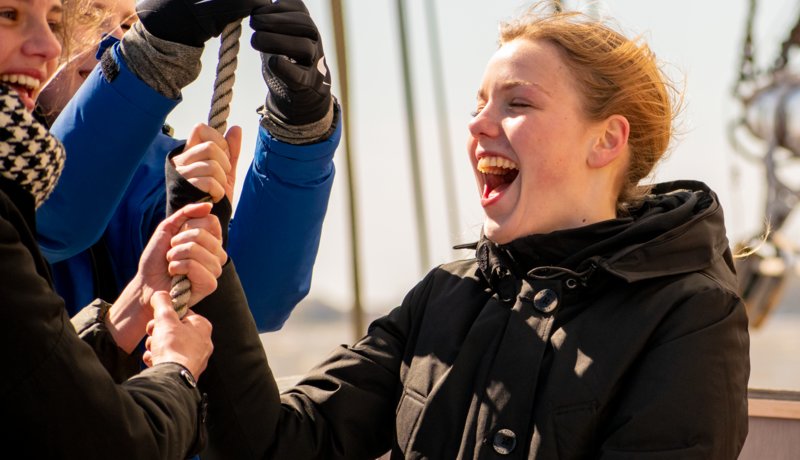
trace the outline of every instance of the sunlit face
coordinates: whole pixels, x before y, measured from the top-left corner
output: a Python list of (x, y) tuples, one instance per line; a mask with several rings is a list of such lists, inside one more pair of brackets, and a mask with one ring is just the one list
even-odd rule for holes
[(472, 164), (485, 214), (484, 233), (491, 240), (501, 244), (526, 235), (577, 227), (586, 223), (578, 209), (590, 198), (587, 186), (590, 171), (586, 159), (598, 135), (598, 125), (587, 120), (581, 108), (581, 101), (576, 82), (556, 47), (548, 42), (517, 39), (502, 46), (489, 61), (478, 93), (476, 114), (469, 124), (468, 152)]
[(135, 9), (135, 0), (95, 0), (92, 5), (103, 13), (104, 20), (99, 30), (100, 35), (90, 37), (85, 50), (74, 58), (60, 70), (49, 84), (43, 90), (38, 102), (42, 106), (45, 116), (53, 121), (87, 78), (98, 62), (96, 58), (97, 46), (102, 34), (109, 34), (120, 38), (137, 20)]
[(62, 6), (60, 0), (0, 0), (0, 83), (7, 85), (17, 92), (28, 109), (32, 110), (37, 96), (41, 90), (41, 86), (55, 71), (61, 51), (61, 45), (56, 35), (60, 30), (62, 21)]

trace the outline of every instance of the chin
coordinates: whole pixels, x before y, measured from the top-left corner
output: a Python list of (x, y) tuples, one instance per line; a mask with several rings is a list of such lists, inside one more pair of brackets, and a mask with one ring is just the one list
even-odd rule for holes
[(497, 244), (507, 244), (518, 237), (498, 222), (488, 218), (484, 221), (483, 232), (486, 238)]

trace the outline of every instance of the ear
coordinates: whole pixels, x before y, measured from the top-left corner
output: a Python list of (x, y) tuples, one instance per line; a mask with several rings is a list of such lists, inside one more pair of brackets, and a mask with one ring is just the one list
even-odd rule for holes
[(612, 115), (600, 124), (599, 129), (600, 133), (587, 159), (588, 166), (592, 168), (603, 168), (628, 150), (628, 138), (630, 130), (629, 122), (624, 116), (618, 115)]

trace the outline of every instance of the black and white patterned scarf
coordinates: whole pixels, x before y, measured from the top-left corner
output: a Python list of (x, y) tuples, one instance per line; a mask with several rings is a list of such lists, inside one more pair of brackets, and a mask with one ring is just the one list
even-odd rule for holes
[(34, 119), (14, 91), (0, 83), (0, 175), (16, 183), (33, 196), (37, 208), (47, 199), (54, 187), (62, 171), (65, 159), (64, 146), (41, 123)]

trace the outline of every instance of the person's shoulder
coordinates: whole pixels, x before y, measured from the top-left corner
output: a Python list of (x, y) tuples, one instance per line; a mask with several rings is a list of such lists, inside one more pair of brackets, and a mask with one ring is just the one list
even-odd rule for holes
[(666, 311), (662, 311), (663, 317), (661, 328), (665, 336), (664, 340), (680, 337), (708, 329), (720, 324), (726, 324), (736, 329), (743, 328), (746, 332), (747, 324), (744, 302), (738, 294), (703, 271), (697, 271), (678, 278), (659, 292), (672, 291), (672, 295), (667, 294), (656, 296), (660, 300), (652, 299), (651, 302), (656, 302), (663, 305)]
[(438, 269), (445, 272), (455, 275), (467, 276), (475, 272), (478, 267), (477, 260), (474, 256), (469, 258), (459, 259), (445, 263), (439, 266)]

